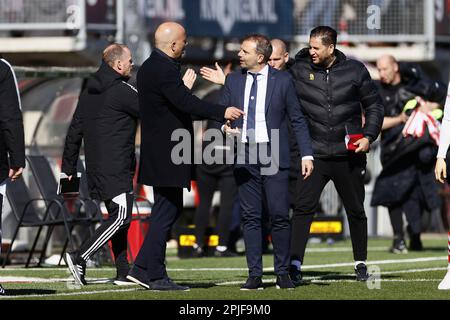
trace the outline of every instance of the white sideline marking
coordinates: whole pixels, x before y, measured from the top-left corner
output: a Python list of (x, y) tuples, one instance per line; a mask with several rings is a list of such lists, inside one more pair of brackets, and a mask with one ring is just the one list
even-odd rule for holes
[[(405, 259), (392, 260), (388, 260), (368, 261), (366, 265), (396, 264), (413, 263), (422, 262), (439, 261), (449, 259), (446, 257), (429, 257), (425, 258)], [(172, 268), (167, 271), (248, 271), (248, 268), (187, 268)], [(302, 270), (314, 269), (327, 268), (334, 268), (341, 267), (354, 266), (354, 262), (347, 263), (324, 264), (320, 265), (308, 265), (302, 266)], [(263, 269), (264, 272), (273, 271), (273, 267), (268, 268)]]
[[(9, 276), (0, 277), (0, 283), (55, 283), (60, 282), (64, 283), (66, 282), (73, 281), (73, 277), (65, 278), (45, 278), (31, 277)], [(86, 278), (88, 284), (102, 284), (113, 283), (114, 279), (106, 278)]]
[[(309, 284), (310, 283), (360, 283), (353, 279), (311, 279), (305, 278)], [(384, 282), (439, 282), (443, 279), (410, 279), (412, 280), (404, 279), (379, 279), (379, 281)], [(222, 286), (241, 285), (245, 282), (243, 281), (232, 281), (228, 282), (218, 283), (216, 285), (218, 286)], [(276, 279), (270, 279), (268, 280), (263, 280), (262, 279), (263, 283), (272, 284), (276, 283)]]
[[(355, 276), (352, 272), (351, 274), (331, 274), (322, 276), (312, 277), (304, 277), (303, 279), (312, 283), (317, 282), (351, 282), (356, 283), (355, 279), (321, 279), (323, 278), (327, 278), (349, 276)], [(384, 275), (396, 274), (409, 273), (414, 273), (434, 271), (441, 271), (448, 270), (448, 267), (440, 267), (436, 268), (410, 269), (402, 270), (381, 272), (381, 276)], [(387, 282), (412, 282), (441, 281), (441, 279), (382, 279), (381, 277), (380, 281)], [(233, 285), (242, 284), (242, 281), (232, 281), (215, 284), (219, 286), (224, 285)], [(275, 283), (276, 281), (275, 279), (271, 279), (265, 280), (263, 278), (263, 283)]]
[[(306, 253), (326, 253), (331, 252), (329, 253), (336, 252), (353, 252), (353, 249), (350, 247), (337, 247), (335, 248), (308, 248), (306, 249)], [(386, 247), (372, 247), (367, 250), (371, 252), (376, 251), (384, 251), (388, 252), (390, 248)]]
[[(441, 261), (449, 259), (445, 256), (441, 256), (437, 257), (418, 258), (410, 259), (384, 260), (372, 261), (368, 261), (366, 265), (396, 264), (413, 263), (422, 262)], [(186, 271), (188, 272), (197, 271), (201, 272), (206, 271), (248, 271), (248, 268), (168, 268), (167, 271), (177, 272), (181, 272)], [(324, 264), (320, 265), (308, 265), (302, 266), (302, 270), (328, 268), (345, 267), (350, 266), (354, 266), (354, 262), (349, 262), (347, 263)], [(49, 271), (49, 269), (37, 268), (35, 269), (29, 268), (25, 269), (0, 269), (0, 274), (4, 271), (5, 272), (16, 271)], [(103, 268), (99, 269), (91, 269), (94, 271), (106, 271), (115, 270), (115, 268)], [(263, 271), (273, 271), (273, 267), (268, 268), (264, 268)], [(51, 269), (54, 270), (67, 270), (67, 268), (60, 268), (58, 269)]]

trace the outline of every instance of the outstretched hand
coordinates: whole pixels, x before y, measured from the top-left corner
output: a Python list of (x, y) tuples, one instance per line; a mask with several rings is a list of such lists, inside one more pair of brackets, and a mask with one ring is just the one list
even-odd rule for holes
[(216, 69), (209, 68), (207, 67), (203, 67), (200, 69), (200, 73), (204, 79), (205, 79), (216, 84), (223, 85), (225, 84), (225, 79), (226, 77), (224, 72), (217, 62), (215, 64)]

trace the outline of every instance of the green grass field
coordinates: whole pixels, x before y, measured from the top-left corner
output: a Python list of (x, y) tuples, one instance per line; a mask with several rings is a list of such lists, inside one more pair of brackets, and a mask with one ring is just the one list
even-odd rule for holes
[(269, 255), (264, 256), (264, 273), (265, 290), (254, 292), (239, 291), (239, 287), (245, 281), (247, 274), (245, 257), (223, 258), (177, 259), (173, 251), (169, 253), (167, 264), (170, 276), (177, 282), (191, 287), (190, 292), (152, 292), (136, 286), (119, 287), (105, 281), (115, 276), (115, 271), (112, 267), (98, 268), (88, 268), (87, 275), (88, 285), (77, 289), (70, 280), (70, 275), (65, 268), (46, 267), (26, 269), (22, 267), (9, 267), (0, 270), (0, 281), (7, 291), (7, 296), (0, 299), (38, 299), (77, 300), (82, 299), (109, 300), (113, 299), (124, 300), (186, 300), (317, 300), (340, 299), (372, 300), (377, 299), (443, 299), (450, 300), (450, 291), (439, 291), (436, 287), (447, 271), (447, 236), (426, 237), (424, 241), (425, 250), (421, 252), (413, 252), (403, 255), (396, 255), (388, 252), (391, 240), (369, 239), (369, 267), (380, 272), (379, 281), (375, 279), (368, 283), (359, 283), (354, 280), (353, 269), (353, 261), (350, 241), (337, 242), (333, 245), (321, 244), (309, 244), (304, 269), (305, 284), (290, 291), (275, 289), (275, 277), (273, 273), (273, 258)]

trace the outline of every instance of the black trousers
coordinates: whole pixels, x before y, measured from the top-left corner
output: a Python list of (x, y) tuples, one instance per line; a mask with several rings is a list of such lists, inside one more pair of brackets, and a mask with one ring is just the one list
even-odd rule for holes
[(218, 218), (216, 225), (216, 232), (218, 233), (220, 246), (227, 246), (229, 238), (233, 207), (237, 193), (237, 186), (232, 171), (218, 174), (212, 174), (204, 170), (199, 166), (197, 169), (197, 184), (199, 193), (200, 201), (195, 213), (196, 239), (197, 244), (202, 248), (205, 244), (205, 235), (206, 229), (209, 223), (209, 219), (213, 196), (216, 189), (218, 187), (220, 194), (220, 206)]
[(408, 224), (413, 234), (421, 234), (421, 217), (424, 210), (426, 206), (424, 196), (421, 188), (420, 183), (417, 183), (413, 189), (409, 194), (408, 198), (401, 204), (397, 206), (388, 208), (389, 212), (390, 219), (394, 234), (394, 239), (404, 239), (404, 234), (403, 213), (405, 214)]
[(234, 170), (239, 194), (247, 262), (249, 272), (249, 276), (263, 276), (263, 258), (262, 260), (263, 249), (262, 245), (263, 195), (266, 197), (267, 209), (270, 215), (271, 227), (271, 231), (274, 253), (274, 267), (276, 275), (283, 275), (288, 273), (289, 261), (290, 228), (289, 219), (288, 178), (288, 169), (280, 169), (275, 175), (261, 175), (259, 165), (247, 165), (239, 167), (237, 165)]
[(364, 201), (365, 195), (364, 182), (364, 178), (366, 163), (366, 155), (355, 155), (350, 157), (323, 159), (317, 158), (314, 162), (314, 169), (312, 174), (308, 179), (304, 180), (300, 173), (297, 184), (294, 214), (291, 221), (291, 260), (299, 260), (303, 263), (306, 246), (309, 235), (310, 228), (314, 215), (318, 208), (321, 193), (325, 186), (330, 180), (334, 182), (337, 191), (343, 202), (348, 218), (353, 249), (353, 253), (355, 261), (365, 261), (367, 258), (367, 220), (364, 209)]
[(113, 199), (106, 200), (105, 203), (109, 215), (108, 219), (101, 224), (95, 231), (93, 236), (85, 242), (83, 244), (78, 251), (78, 255), (82, 260), (87, 261), (104, 245), (111, 239), (112, 247), (117, 266), (119, 259), (127, 259), (127, 236), (132, 217), (133, 199), (133, 193), (124, 193)]
[(149, 280), (151, 281), (167, 277), (167, 273), (165, 264), (166, 250), (166, 245), (167, 237), (173, 225), (182, 212), (183, 206), (183, 189), (172, 187), (153, 187), (155, 201), (150, 218), (150, 226), (138, 255), (135, 260), (135, 267), (142, 272), (147, 272)]

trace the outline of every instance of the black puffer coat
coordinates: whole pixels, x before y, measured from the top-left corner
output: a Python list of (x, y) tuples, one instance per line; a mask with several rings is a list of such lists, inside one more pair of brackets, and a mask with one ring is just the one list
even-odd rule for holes
[[(384, 116), (383, 107), (377, 89), (364, 65), (360, 62), (349, 59), (340, 51), (336, 50), (336, 59), (334, 63), (328, 70), (316, 66), (312, 63), (307, 47), (296, 54), (295, 63), (289, 70), (295, 81), (297, 91), (304, 113), (308, 120), (313, 149), (314, 157), (323, 158), (345, 156), (349, 155), (345, 144), (346, 126), (349, 134), (361, 133), (375, 141), (380, 132)], [(362, 128), (362, 114), (365, 114), (365, 124)]]

